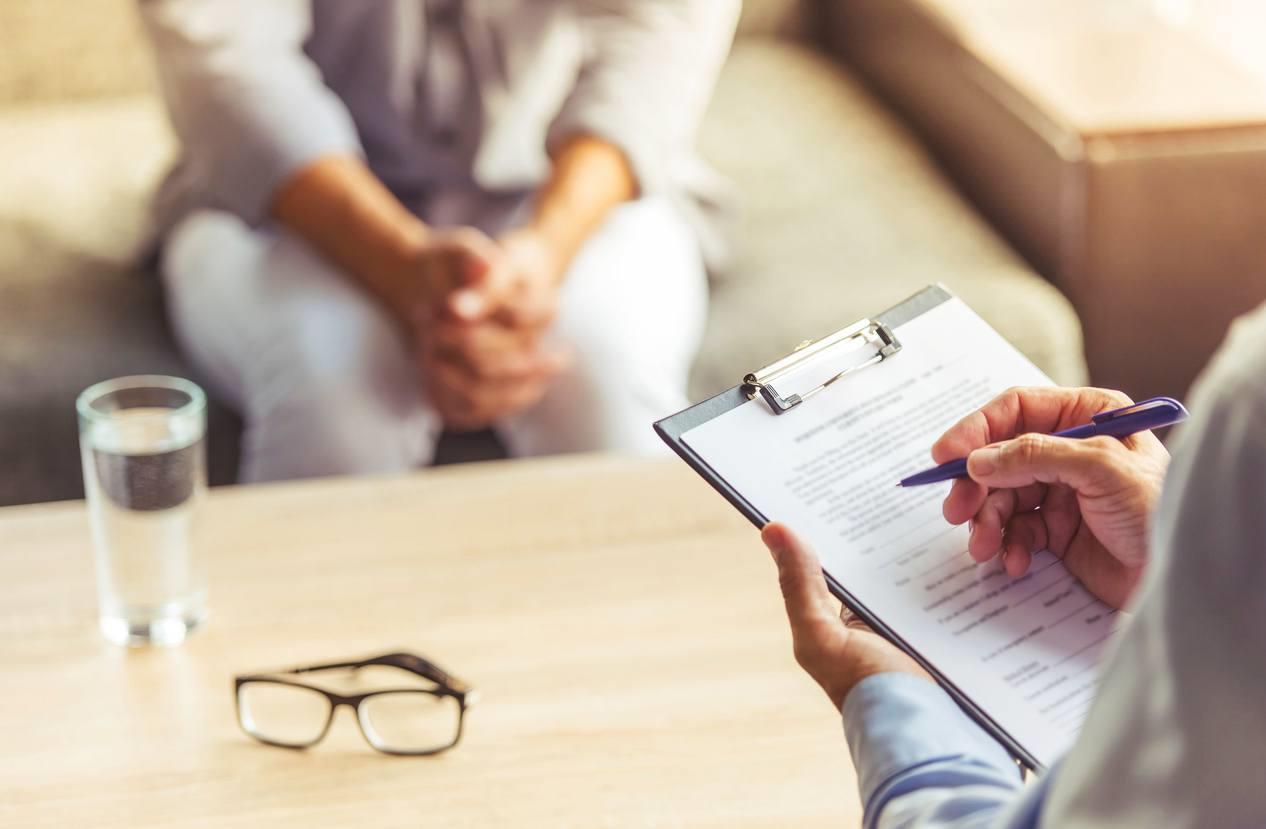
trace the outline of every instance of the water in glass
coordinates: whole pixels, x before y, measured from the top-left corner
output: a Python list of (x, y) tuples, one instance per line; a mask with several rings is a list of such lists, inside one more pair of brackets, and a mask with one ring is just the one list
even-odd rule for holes
[(138, 405), (109, 409), (99, 417), (86, 418), (82, 425), (81, 444), (85, 483), (96, 556), (101, 629), (108, 639), (121, 644), (175, 644), (204, 618), (206, 591), (202, 562), (195, 548), (195, 523), (205, 492), (205, 414), (199, 406), (193, 411), (161, 406)]

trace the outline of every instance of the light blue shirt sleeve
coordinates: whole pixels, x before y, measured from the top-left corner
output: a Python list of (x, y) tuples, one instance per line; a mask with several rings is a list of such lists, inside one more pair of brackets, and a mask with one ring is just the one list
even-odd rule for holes
[(1037, 826), (1037, 814), (1053, 771), (1028, 789), (1023, 786), (1018, 766), (1005, 750), (963, 713), (949, 695), (932, 683), (906, 674), (888, 673), (871, 676), (858, 683), (845, 699), (842, 709), (845, 733), (859, 779), (865, 829), (976, 829), (980, 827), (1026, 829)]
[(318, 158), (333, 155), (363, 156), (358, 131), (344, 103), (324, 84), (320, 71), (302, 48), (312, 29), (311, 0), (144, 0), (139, 7), (154, 50), (161, 87), (173, 126), (183, 145), (185, 173), (214, 207), (233, 212), (252, 225), (264, 221), (278, 187), (295, 172)]
[(553, 150), (573, 134), (595, 135), (620, 149), (628, 161), (643, 195), (661, 192), (668, 186), (673, 173), (670, 162), (691, 148), (729, 49), (742, 7), (738, 0), (577, 0), (574, 4), (585, 58), (575, 86), (550, 127), (546, 144)]
[(1129, 620), (1105, 665), (1095, 701), (1079, 737), (1063, 762), (1023, 791), (1010, 759), (936, 687), (909, 675), (872, 675), (857, 685), (845, 700), (842, 713), (852, 755), (859, 773), (867, 829), (1051, 826), (1061, 829), (1193, 829), (1266, 826), (1266, 676), (1260, 655), (1266, 652), (1266, 556), (1262, 555), (1266, 512), (1266, 305), (1235, 324), (1231, 339), (1201, 379), (1189, 405), (1193, 416), (1180, 430), (1152, 529), (1153, 559)]

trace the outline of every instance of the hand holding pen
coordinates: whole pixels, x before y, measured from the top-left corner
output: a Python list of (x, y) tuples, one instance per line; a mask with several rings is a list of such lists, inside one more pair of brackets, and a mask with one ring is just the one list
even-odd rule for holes
[[(1000, 557), (1008, 573), (1016, 578), (1028, 571), (1034, 554), (1044, 549), (1065, 560), (1065, 564), (1095, 595), (1117, 608), (1125, 604), (1137, 585), (1148, 558), (1147, 530), (1168, 463), (1168, 453), (1150, 430), (1117, 437), (1100, 434), (1080, 438), (1051, 434), (1095, 424), (1094, 417), (1126, 407), (1137, 409), (1124, 394), (1100, 389), (1040, 387), (1009, 390), (958, 422), (933, 445), (932, 458), (940, 464), (963, 460), (966, 476), (956, 479), (942, 510), (952, 524), (973, 522), (968, 551), (978, 563)], [(1142, 420), (1117, 421), (1116, 430)]]

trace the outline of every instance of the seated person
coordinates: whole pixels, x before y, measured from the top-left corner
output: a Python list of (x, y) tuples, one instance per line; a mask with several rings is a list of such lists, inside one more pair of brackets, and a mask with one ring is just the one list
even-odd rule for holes
[(1023, 789), (1016, 764), (906, 655), (856, 622), (836, 615), (816, 558), (786, 527), (771, 523), (762, 534), (777, 563), (798, 660), (840, 710), (859, 777), (867, 827), (1191, 827), (1263, 827), (1266, 819), (1266, 553), (1266, 314), (1266, 307), (1238, 323), (1228, 344), (1199, 383), (1191, 405), (1193, 419), (1180, 431), (1173, 466), (1158, 439), (1146, 432), (1122, 441), (1104, 437), (1079, 442), (1042, 434), (1085, 423), (1093, 414), (1125, 404), (1123, 394), (1095, 389), (1022, 389), (1009, 391), (951, 428), (932, 449), (936, 462), (967, 456), (970, 479), (957, 481), (943, 505), (951, 523), (972, 522), (969, 552), (979, 562), (999, 556), (1011, 577), (1025, 574), (1034, 551), (1050, 549), (1101, 599), (1131, 614), (1104, 667), (1100, 687), (1081, 734), (1071, 751), (1033, 786)]
[(331, 0), (142, 0), (141, 7), (182, 154), (157, 203), (169, 313), (182, 346), (215, 391), (238, 409), (245, 421), (242, 477), (249, 481), (399, 470), (429, 463), (441, 430), (495, 427), (512, 455), (603, 449), (658, 451), (649, 423), (685, 405), (684, 385), (706, 318), (706, 286), (698, 212), (703, 181), (691, 155), (694, 135), (733, 33), (740, 0), (441, 0), (359, 3)]

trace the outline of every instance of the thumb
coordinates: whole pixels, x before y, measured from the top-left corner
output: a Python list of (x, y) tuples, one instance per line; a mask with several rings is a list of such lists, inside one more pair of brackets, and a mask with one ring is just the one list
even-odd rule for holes
[(1112, 438), (1070, 439), (1041, 434), (1025, 434), (1011, 440), (977, 449), (968, 456), (968, 474), (974, 480), (986, 486), (996, 488), (1017, 488), (1036, 483), (1063, 484), (1083, 493), (1089, 493), (1118, 477), (1119, 470), (1113, 450), (1121, 445)]
[(811, 626), (834, 620), (831, 598), (827, 589), (820, 562), (815, 553), (805, 545), (785, 526), (772, 521), (762, 529), (761, 537), (773, 556), (779, 572), (779, 582), (794, 636), (798, 637)]
[(464, 322), (473, 322), (481, 320), (492, 314), (497, 307), (496, 273), (498, 269), (494, 262), (482, 257), (469, 256), (462, 264), (459, 286), (449, 295), (448, 308), (453, 317)]
[(454, 233), (456, 260), (454, 284), (447, 301), (449, 313), (458, 320), (472, 322), (480, 320), (490, 315), (496, 308), (503, 292), (502, 284), (505, 280), (505, 265), (503, 252), (494, 242), (473, 231)]

